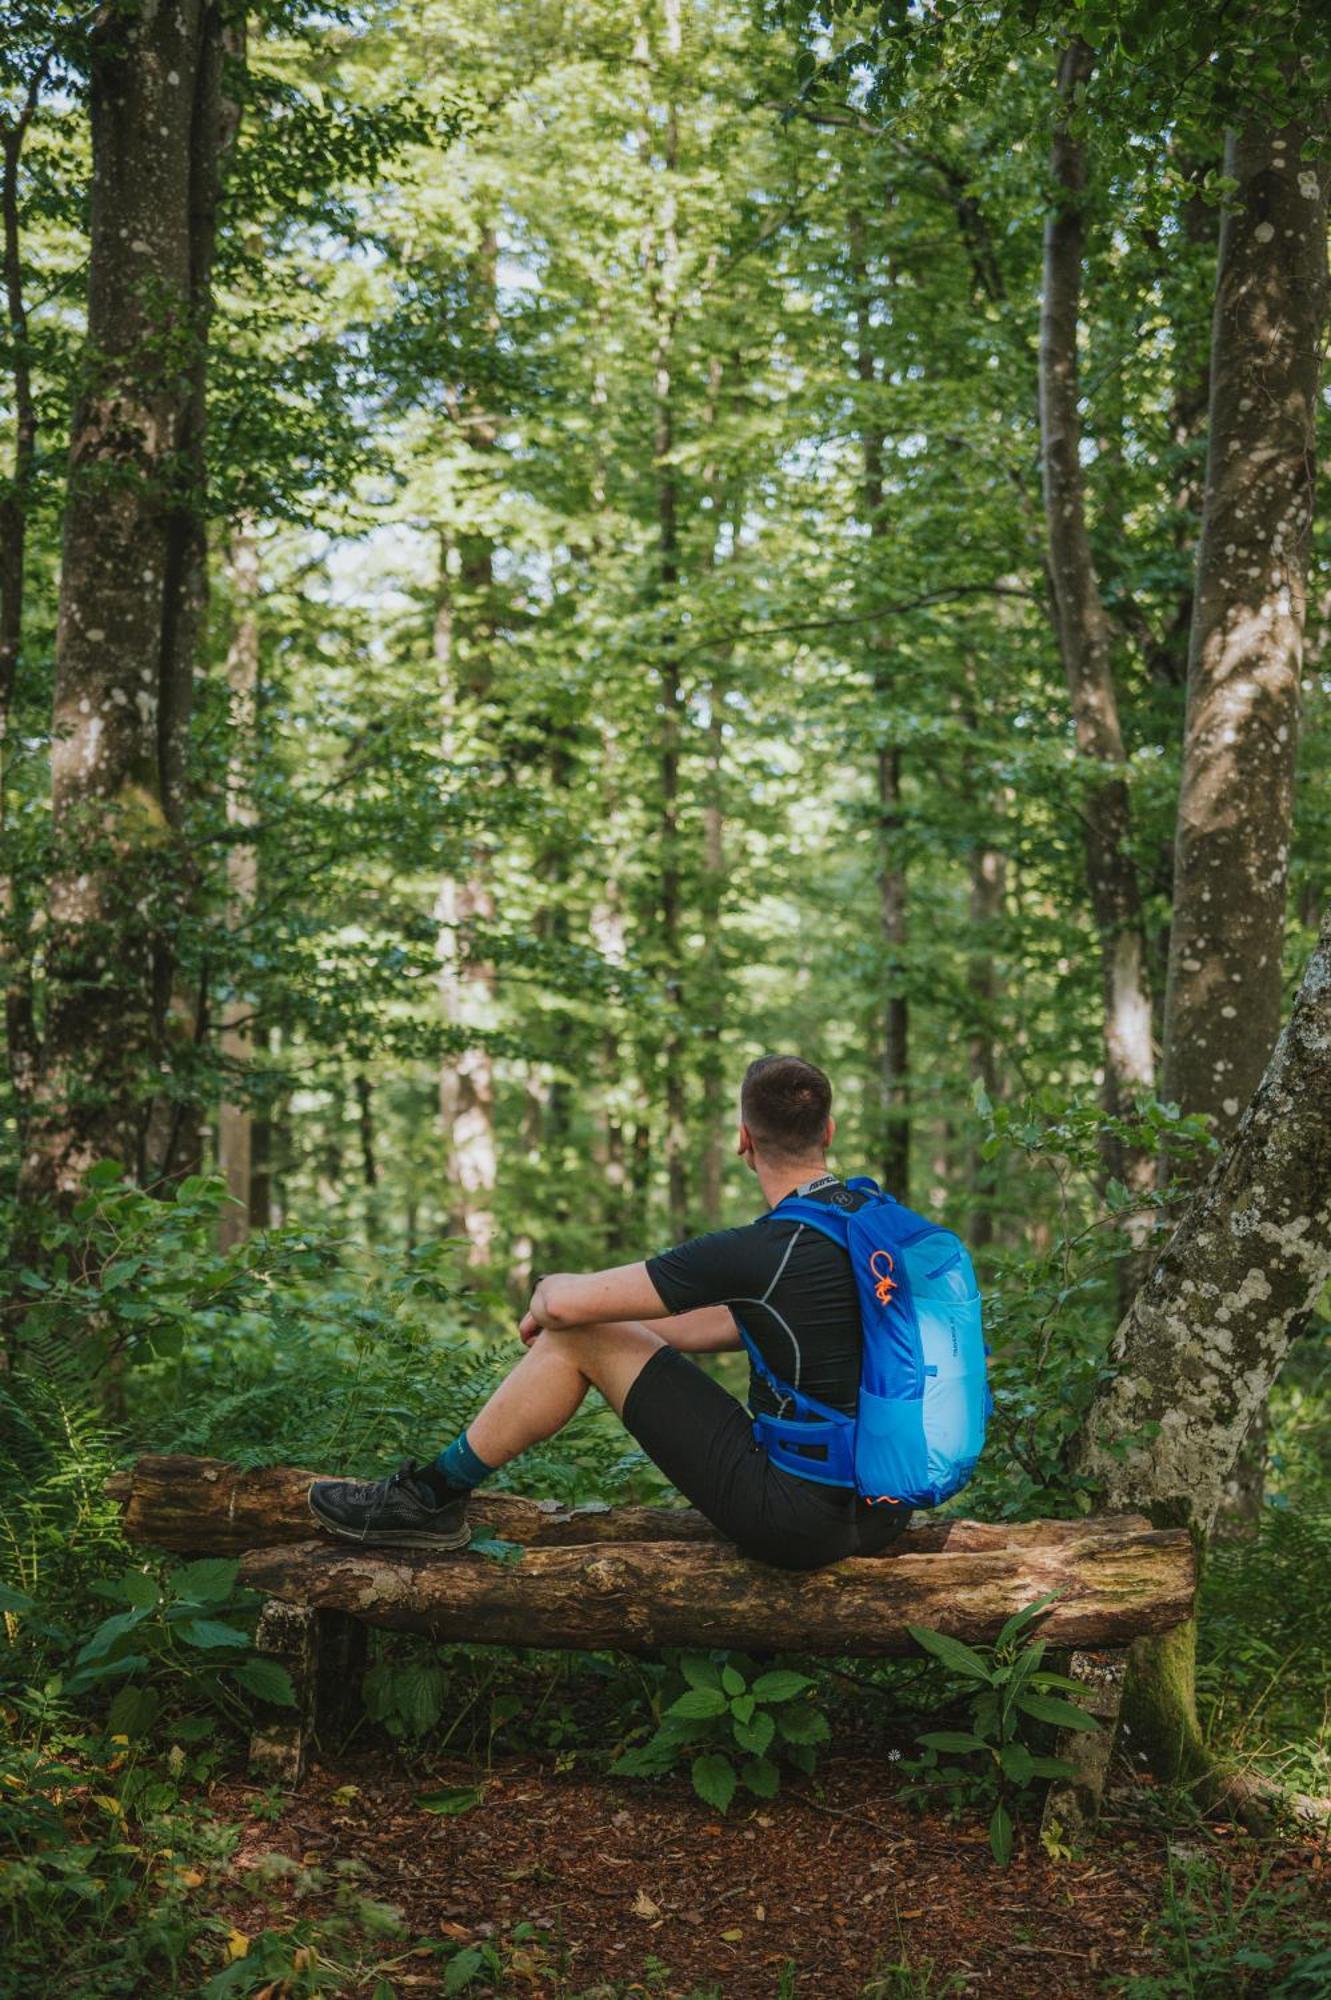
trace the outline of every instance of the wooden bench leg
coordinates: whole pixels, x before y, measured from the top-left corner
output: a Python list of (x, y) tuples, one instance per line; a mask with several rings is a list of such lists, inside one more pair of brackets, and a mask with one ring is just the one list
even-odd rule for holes
[(1087, 1650), (1073, 1650), (1066, 1672), (1084, 1689), (1077, 1703), (1100, 1720), (1102, 1727), (1096, 1731), (1060, 1730), (1053, 1753), (1074, 1766), (1074, 1776), (1050, 1780), (1042, 1816), (1042, 1831), (1076, 1838), (1091, 1829), (1097, 1820), (1112, 1753), (1123, 1692), (1128, 1655), (1125, 1649)]
[(345, 1612), (319, 1610), (316, 1615), (316, 1685), (314, 1726), (322, 1748), (339, 1744), (361, 1715), (362, 1681), (366, 1663), (368, 1633), (364, 1623)]
[(295, 1789), (303, 1774), (314, 1713), (318, 1648), (318, 1616), (312, 1608), (269, 1598), (261, 1610), (255, 1637), (255, 1650), (287, 1668), (296, 1697), (294, 1708), (260, 1703), (259, 1718), (249, 1746), (249, 1769), (255, 1777)]

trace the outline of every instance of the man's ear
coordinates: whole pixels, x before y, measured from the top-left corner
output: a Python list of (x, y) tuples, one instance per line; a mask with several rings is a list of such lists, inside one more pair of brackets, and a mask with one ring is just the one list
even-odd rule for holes
[(834, 1139), (837, 1127), (835, 1118), (829, 1114), (825, 1138), (825, 1149), (830, 1148)]
[(754, 1150), (752, 1137), (746, 1124), (741, 1122), (738, 1128), (736, 1152), (739, 1157), (744, 1159), (753, 1168), (754, 1162)]

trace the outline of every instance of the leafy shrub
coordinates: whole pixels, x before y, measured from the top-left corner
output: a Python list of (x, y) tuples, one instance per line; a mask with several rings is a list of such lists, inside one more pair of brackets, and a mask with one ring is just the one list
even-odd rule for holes
[[(941, 1788), (954, 1805), (971, 1798), (991, 1808), (989, 1835), (994, 1858), (1004, 1867), (1011, 1858), (1013, 1831), (1011, 1797), (1038, 1780), (1072, 1775), (1072, 1766), (1064, 1759), (1034, 1752), (1022, 1735), (1027, 1721), (1092, 1732), (1101, 1726), (1094, 1717), (1050, 1690), (1079, 1691), (1077, 1682), (1041, 1667), (1048, 1640), (1023, 1638), (1029, 1627), (1058, 1593), (1050, 1592), (1008, 1618), (993, 1645), (974, 1648), (950, 1636), (925, 1627), (907, 1627), (915, 1641), (969, 1685), (970, 1722), (968, 1731), (929, 1731), (918, 1737), (925, 1750), (921, 1759), (904, 1761), (901, 1768), (916, 1778), (915, 1790), (931, 1794)], [(939, 1762), (943, 1756), (973, 1760), (966, 1765)]]
[(646, 1742), (621, 1752), (610, 1773), (622, 1777), (660, 1777), (688, 1757), (694, 1789), (706, 1803), (725, 1813), (739, 1784), (761, 1799), (773, 1798), (779, 1789), (781, 1760), (807, 1774), (815, 1767), (817, 1746), (830, 1739), (827, 1718), (808, 1698), (815, 1684), (811, 1677), (787, 1668), (763, 1669), (745, 1655), (684, 1653), (671, 1656), (656, 1709), (657, 1725)]

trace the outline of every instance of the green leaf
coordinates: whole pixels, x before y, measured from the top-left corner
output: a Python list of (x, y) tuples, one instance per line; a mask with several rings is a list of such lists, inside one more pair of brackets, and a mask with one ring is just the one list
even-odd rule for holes
[(250, 1636), (238, 1628), (220, 1621), (207, 1619), (185, 1619), (173, 1627), (186, 1643), (200, 1649), (207, 1649), (238, 1646), (249, 1647), (251, 1643)]
[(107, 1719), (107, 1733), (112, 1736), (121, 1735), (133, 1738), (145, 1735), (155, 1719), (160, 1707), (158, 1695), (150, 1688), (126, 1686), (118, 1691), (111, 1704)]
[(480, 1554), (493, 1561), (508, 1565), (515, 1565), (521, 1562), (525, 1554), (525, 1545), (496, 1537), (472, 1538), (468, 1545), (468, 1552)]
[(419, 1810), (438, 1816), (457, 1816), (472, 1809), (481, 1803), (484, 1797), (484, 1786), (442, 1788), (418, 1795), (413, 1802)]
[(1069, 1760), (1050, 1756), (1033, 1756), (1031, 1762), (1031, 1775), (1035, 1777), (1050, 1778), (1064, 1778), (1074, 1776), (1076, 1768)]
[(995, 1859), (1000, 1866), (1006, 1866), (1010, 1860), (1013, 1841), (1012, 1822), (1004, 1804), (1000, 1801), (996, 1807), (990, 1821), (989, 1830), (990, 1845)]
[(752, 1684), (751, 1691), (757, 1699), (765, 1703), (782, 1703), (790, 1700), (807, 1688), (813, 1685), (811, 1678), (788, 1669), (775, 1669), (759, 1676)]
[(1099, 1720), (1072, 1703), (1055, 1697), (1023, 1693), (1017, 1697), (1016, 1705), (1026, 1713), (1037, 1719), (1070, 1729), (1091, 1732), (1100, 1728)]
[(747, 1720), (735, 1719), (733, 1726), (733, 1735), (739, 1747), (761, 1757), (769, 1748), (776, 1734), (776, 1721), (770, 1713), (759, 1711)]
[(1000, 1650), (1029, 1625), (1049, 1603), (1062, 1594), (1058, 1591), (1050, 1591), (1039, 1597), (1015, 1613), (1005, 1622), (994, 1643), (996, 1650)]
[(968, 1733), (952, 1731), (939, 1731), (920, 1735), (917, 1739), (921, 1744), (942, 1751), (960, 1754), (989, 1749), (988, 1745), (980, 1738)]
[(76, 1667), (95, 1660), (107, 1653), (114, 1644), (137, 1626), (147, 1614), (146, 1608), (137, 1608), (115, 1615), (103, 1621), (76, 1656)]
[(809, 1745), (828, 1742), (831, 1733), (827, 1717), (819, 1710), (803, 1702), (797, 1708), (785, 1710), (777, 1719), (778, 1727), (784, 1741), (791, 1744), (800, 1743)]
[(697, 1689), (717, 1689), (720, 1685), (720, 1671), (714, 1662), (702, 1655), (686, 1655), (679, 1662), (680, 1673), (691, 1687)]
[(233, 1678), (250, 1693), (262, 1700), (281, 1706), (295, 1706), (296, 1696), (288, 1670), (277, 1661), (260, 1657), (256, 1657), (230, 1670)]
[(725, 1713), (728, 1705), (725, 1694), (719, 1688), (691, 1688), (679, 1696), (665, 1711), (667, 1715), (687, 1719), (709, 1719)]
[(939, 1659), (955, 1673), (988, 1684), (991, 1679), (991, 1669), (984, 1659), (966, 1644), (950, 1636), (929, 1628), (908, 1625), (907, 1630), (921, 1647)]
[(726, 1758), (715, 1754), (705, 1754), (694, 1759), (691, 1772), (694, 1789), (703, 1801), (722, 1813), (726, 1811), (733, 1797), (736, 1786), (735, 1770)]
[(769, 1799), (775, 1796), (779, 1788), (780, 1778), (778, 1767), (768, 1758), (760, 1756), (745, 1760), (741, 1767), (740, 1778), (746, 1788), (760, 1798)]
[(752, 1694), (743, 1694), (732, 1699), (730, 1703), (731, 1714), (738, 1722), (748, 1724), (752, 1719), (758, 1706)]
[(732, 1698), (745, 1694), (747, 1684), (743, 1676), (733, 1666), (726, 1664), (721, 1671), (721, 1685), (726, 1694)]
[(812, 1744), (795, 1741), (786, 1743), (783, 1754), (788, 1762), (807, 1775), (812, 1775), (816, 1764), (816, 1751)]
[(25, 1613), (35, 1609), (35, 1601), (25, 1594), (0, 1583), (0, 1612)]
[(1035, 1760), (1027, 1746), (1019, 1742), (1009, 1742), (1000, 1748), (999, 1757), (1003, 1773), (1017, 1784), (1025, 1784), (1035, 1773)]
[(480, 1947), (471, 1946), (456, 1954), (448, 1961), (443, 1980), (443, 1991), (446, 1996), (458, 1993), (465, 1989), (482, 1969), (484, 1964), (484, 1953)]
[(202, 1559), (171, 1572), (167, 1582), (172, 1594), (193, 1604), (204, 1605), (221, 1603), (231, 1595), (235, 1587), (239, 1566), (237, 1561), (216, 1557)]
[(159, 1602), (160, 1594), (156, 1580), (141, 1570), (132, 1569), (119, 1578), (119, 1593), (132, 1608), (146, 1611), (155, 1608)]

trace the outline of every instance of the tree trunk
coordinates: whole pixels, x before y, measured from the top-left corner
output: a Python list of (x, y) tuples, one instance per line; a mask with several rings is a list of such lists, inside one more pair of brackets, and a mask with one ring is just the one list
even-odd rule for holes
[[(878, 811), (878, 888), (882, 997), (877, 1024), (878, 1144), (879, 1166), (885, 1187), (907, 1203), (910, 1191), (909, 1012), (902, 981), (907, 928), (906, 872), (902, 855), (901, 753), (899, 746), (885, 738), (879, 743), (876, 764)], [(854, 297), (856, 375), (865, 399), (860, 426), (862, 513), (875, 554), (879, 552), (889, 530), (884, 505), (884, 435), (873, 392), (880, 379), (872, 336), (870, 289), (864, 219), (854, 206), (848, 212), (849, 261)], [(895, 696), (884, 631), (872, 623), (867, 629), (873, 699), (879, 728), (884, 731)], [(872, 566), (870, 588), (877, 587)]]
[[(1100, 943), (1105, 1034), (1105, 1107), (1112, 1113), (1130, 1111), (1134, 1094), (1154, 1086), (1150, 996), (1139, 887), (1130, 848), (1130, 799), (1123, 771), (1125, 755), (1112, 670), (1109, 629), (1088, 537), (1081, 465), (1077, 345), (1083, 253), (1086, 158), (1084, 143), (1075, 133), (1076, 93), (1092, 74), (1093, 52), (1078, 38), (1060, 56), (1057, 81), (1061, 107), (1052, 150), (1054, 200), (1045, 226), (1039, 369), (1042, 474), (1055, 628), (1070, 694), (1079, 754), (1104, 771), (1087, 784), (1084, 807), (1088, 886)], [(1130, 1188), (1145, 1192), (1153, 1176), (1149, 1156), (1114, 1142), (1106, 1146), (1106, 1166)]]
[[(439, 1105), (445, 1152), (444, 1178), (450, 1201), (449, 1231), (468, 1240), (470, 1264), (484, 1269), (493, 1260), (495, 1232), (494, 1197), (497, 1174), (493, 1060), (485, 1042), (478, 1039), (444, 1060), (439, 1076)], [(494, 1017), (493, 974), (476, 937), (476, 926), (494, 916), (484, 854), (474, 851), (463, 874), (443, 877), (436, 899), (435, 916), (438, 928), (439, 990), (444, 1021), (461, 1036), (488, 1029)], [(460, 746), (459, 708), (464, 690), (459, 686), (455, 594), (447, 539), (441, 539), (439, 594), (433, 630), (433, 645), (442, 714), (441, 748), (445, 771), (455, 762)], [(461, 581), (477, 582), (477, 562), (473, 551), (472, 576)]]
[[(1005, 856), (979, 839), (971, 845), (969, 910), (971, 947), (967, 964), (967, 984), (973, 1012), (973, 1024), (968, 1046), (970, 1076), (992, 1102), (999, 1093), (999, 1071), (994, 1018), (998, 995), (998, 979), (992, 939), (1003, 912), (1006, 876)], [(983, 1249), (993, 1241), (996, 1182), (995, 1162), (983, 1160), (978, 1145), (971, 1148), (969, 1181), (973, 1202), (968, 1228), (968, 1242), (973, 1250)]]
[[(1110, 1348), (1111, 1375), (1095, 1397), (1067, 1453), (1069, 1469), (1098, 1479), (1106, 1509), (1145, 1504), (1157, 1525), (1187, 1525), (1201, 1553), (1237, 1452), (1283, 1361), (1295, 1327), (1317, 1299), (1331, 1271), (1331, 919), (1328, 912), (1292, 1011), (1259, 1087), (1232, 1137), (1135, 1299)], [(1142, 1746), (1164, 1772), (1209, 1782), (1213, 1772), (1198, 1730), (1193, 1697), (1194, 1630), (1173, 1634), (1163, 1647), (1141, 1649), (1133, 1708)]]
[(1249, 130), (1227, 142), (1225, 168), (1240, 184), (1222, 223), (1212, 340), (1210, 434), (1191, 641), (1166, 1014), (1164, 1091), (1187, 1112), (1208, 1112), (1222, 1138), (1232, 1130), (1264, 1070), (1279, 1029), (1283, 995), (1282, 955), (1315, 458), (1315, 424), (1326, 301), (1328, 172), (1302, 163), (1303, 128), (1280, 133)]
[[(660, 880), (657, 930), (665, 1004), (662, 1050), (665, 1108), (665, 1155), (669, 1225), (676, 1241), (689, 1235), (687, 1084), (684, 1063), (686, 1042), (680, 930), (682, 897), (680, 767), (685, 718), (684, 695), (673, 637), (665, 637), (659, 668)], [(679, 474), (675, 462), (675, 387), (673, 378), (679, 263), (676, 181), (679, 155), (678, 111), (672, 95), (665, 106), (660, 207), (648, 239), (655, 324), (653, 368), (654, 428), (653, 448), (657, 525), (657, 591), (667, 628), (673, 626), (680, 575), (679, 516)], [(666, 53), (672, 73), (681, 51), (680, 0), (664, 0)]]
[(220, 7), (209, 0), (180, 0), (180, 5), (100, 18), (88, 33), (93, 166), (87, 345), (73, 423), (56, 649), (52, 768), (56, 868), (49, 891), (45, 1036), (21, 1171), (22, 1197), (71, 1202), (88, 1167), (107, 1156), (142, 1178), (156, 1170), (147, 1145), (153, 1090), (169, 1062), (170, 939), (189, 874), (179, 835), (202, 550), (203, 420), (211, 261), (222, 126)]
[[(1250, 129), (1226, 142), (1225, 169), (1239, 184), (1221, 226), (1210, 366), (1210, 427), (1191, 639), (1165, 1017), (1164, 1094), (1187, 1113), (1208, 1112), (1218, 1137), (1227, 1137), (1256, 1087), (1278, 1034), (1283, 998), (1283, 946), (1315, 464), (1317, 398), (1327, 294), (1327, 167), (1309, 168), (1300, 156), (1308, 131), (1294, 126), (1279, 134)], [(1262, 1510), (1267, 1432), (1265, 1412), (1259, 1408), (1229, 1476), (1230, 1520), (1253, 1522)]]
[[(251, 783), (255, 755), (259, 661), (258, 613), (260, 574), (255, 524), (248, 518), (238, 523), (231, 539), (230, 568), (234, 625), (225, 668), (231, 707), (232, 744), (227, 776), (227, 821), (238, 838), (227, 852), (228, 924), (233, 933), (242, 929), (251, 918), (257, 890), (257, 851), (249, 831), (255, 819)], [(253, 1164), (253, 1120), (241, 1090), (225, 1091), (218, 1113), (218, 1164), (229, 1198), (218, 1220), (219, 1245), (225, 1250), (247, 1239), (251, 1224)], [(242, 1078), (252, 1062), (254, 1001), (251, 993), (235, 991), (222, 1003), (220, 1044), (224, 1077)]]

